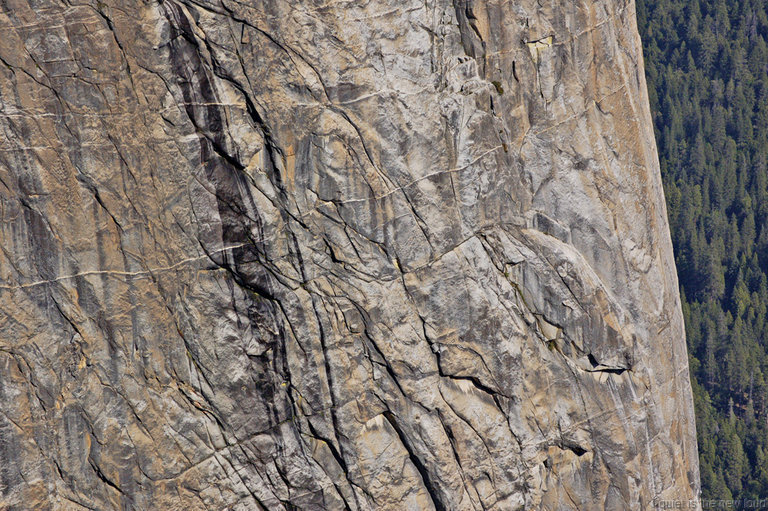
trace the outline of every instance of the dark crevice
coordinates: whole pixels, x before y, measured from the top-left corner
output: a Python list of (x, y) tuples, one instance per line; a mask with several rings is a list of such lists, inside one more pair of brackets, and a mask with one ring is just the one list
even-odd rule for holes
[(588, 452), (588, 450), (572, 442), (563, 441), (557, 446), (561, 449), (570, 451), (580, 457)]
[[(271, 130), (257, 109), (250, 95), (243, 85), (228, 73), (216, 58), (214, 49), (207, 39), (203, 40), (211, 60), (211, 68), (214, 75), (228, 82), (240, 92), (246, 104), (246, 112), (261, 132), (264, 138), (264, 143), (271, 166), (270, 173), (275, 179), (276, 186), (282, 191), (283, 187), (282, 180), (279, 174), (277, 163), (283, 153), (272, 137)], [(268, 34), (243, 20), (235, 17), (233, 12), (228, 9), (226, 5), (222, 4), (226, 14), (212, 9), (208, 6), (202, 5), (196, 2), (191, 3), (196, 6), (215, 13), (229, 16), (236, 21), (255, 29), (267, 36), (274, 44), (284, 49), (281, 45)], [(199, 43), (190, 30), (188, 36), (185, 29), (184, 37), (190, 40), (190, 43), (199, 48)]]
[(105, 22), (108, 28), (111, 33), (116, 44), (120, 50), (126, 65), (127, 75), (131, 83), (133, 91), (136, 92), (136, 89), (130, 64), (126, 50), (120, 40), (118, 39), (114, 24), (111, 18), (108, 16), (98, 8), (92, 7), (95, 11)]
[(435, 355), (438, 373), (441, 377), (448, 378), (452, 380), (462, 380), (469, 381), (477, 389), (490, 396), (499, 410), (504, 411), (498, 396), (503, 394), (481, 382), (480, 379), (472, 375), (452, 375), (445, 372), (442, 367), (441, 360), (441, 354), (435, 344), (428, 335), (426, 329), (426, 323), (425, 319), (419, 316), (422, 322), (423, 334), (426, 341)]
[(545, 41), (551, 37), (552, 37), (554, 41), (554, 37), (552, 36), (544, 36), (546, 37), (541, 37), (543, 38), (529, 40), (525, 39), (524, 42), (526, 44), (533, 44)]
[(591, 352), (587, 356), (592, 368), (591, 372), (602, 372), (619, 375), (623, 374), (629, 368), (617, 367), (610, 367), (601, 365), (597, 360)]
[(104, 202), (92, 178), (79, 172), (76, 179), (86, 187), (90, 191), (98, 205), (108, 214), (120, 232), (122, 232), (123, 228), (121, 224), (107, 207)]
[(461, 42), (466, 55), (475, 59), (478, 65), (479, 73), (481, 77), (485, 77), (485, 62), (486, 44), (480, 32), (477, 27), (477, 18), (472, 8), (473, 0), (453, 0), (454, 9), (459, 26), (459, 30), (461, 38)]
[(335, 251), (332, 246), (328, 241), (327, 239), (323, 238), (323, 241), (329, 251), (329, 255), (333, 263), (342, 263), (343, 261), (339, 259)]
[(129, 502), (131, 500), (129, 496), (125, 495), (122, 489), (114, 482), (105, 475), (97, 464), (89, 457), (88, 460), (90, 465), (96, 474), (98, 478), (109, 486), (128, 498)]
[(372, 360), (373, 363), (377, 363), (383, 367), (393, 382), (400, 392), (402, 396), (407, 396), (403, 388), (402, 388), (394, 371), (391, 365), (367, 329), (364, 329), (363, 334), (370, 343), (371, 347), (374, 349), (381, 359), (382, 362), (374, 361)]
[(327, 444), (332, 455), (344, 472), (345, 474), (349, 474), (349, 469), (343, 457), (332, 441), (321, 434), (319, 432), (313, 425), (311, 420), (308, 420), (307, 423), (311, 433), (313, 437), (326, 443)]
[[(334, 388), (332, 367), (329, 358), (329, 353), (325, 331), (323, 326), (322, 317), (315, 302), (314, 296), (312, 299), (312, 305), (317, 321), (318, 328), (324, 366), (328, 388), (329, 397), (331, 406), (328, 413), (331, 419), (331, 425), (334, 432), (343, 434), (343, 430), (340, 425), (335, 410), (337, 405), (333, 390)], [(343, 450), (341, 443), (337, 438), (336, 440), (339, 446), (339, 451), (337, 451), (333, 442), (323, 439), (329, 446), (333, 455), (339, 463), (345, 474), (348, 474), (348, 468), (344, 459)], [(315, 431), (309, 419), (307, 422), (314, 434)]]
[(73, 330), (75, 332), (79, 335), (81, 339), (85, 339), (77, 325), (63, 310), (61, 306), (57, 300), (51, 294), (51, 298), (54, 304), (54, 306), (62, 318), (64, 318)]
[(463, 380), (468, 381), (473, 384), (473, 386), (487, 394), (492, 397), (500, 411), (503, 410), (500, 403), (498, 401), (497, 396), (499, 392), (489, 387), (481, 382), (478, 377), (472, 376), (461, 376), (446, 374), (440, 370), (440, 376), (448, 378), (454, 380)]
[[(307, 420), (307, 424), (313, 437), (324, 442), (328, 447), (332, 455), (344, 473), (345, 477), (349, 478), (349, 469), (343, 457), (336, 448), (332, 441), (331, 441), (320, 434), (313, 425), (311, 420)], [(352, 511), (347, 501), (336, 482), (334, 482), (334, 486), (336, 489), (338, 494), (344, 502), (344, 507), (345, 511)]]
[(399, 425), (394, 415), (389, 411), (385, 411), (383, 415), (399, 437), (401, 443), (407, 452), (410, 460), (421, 476), (424, 485), (432, 501), (436, 511), (447, 511), (449, 508), (443, 503), (441, 498), (438, 494), (438, 490), (430, 476), (427, 468), (422, 460), (417, 456), (413, 447)]

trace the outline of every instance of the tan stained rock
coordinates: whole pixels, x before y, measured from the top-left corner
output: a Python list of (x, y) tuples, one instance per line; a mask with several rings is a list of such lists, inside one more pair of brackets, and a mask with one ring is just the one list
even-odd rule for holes
[(0, 9), (0, 480), (0, 509), (474, 510), (650, 509), (653, 499), (695, 499), (699, 485), (695, 429), (681, 310), (632, 0), (563, 3), (531, 0), (234, 1), (230, 0), (99, 1), (9, 0)]

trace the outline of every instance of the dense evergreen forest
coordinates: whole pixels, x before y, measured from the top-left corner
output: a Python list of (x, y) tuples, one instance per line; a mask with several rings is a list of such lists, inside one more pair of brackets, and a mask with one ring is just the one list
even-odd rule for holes
[(768, 497), (768, 247), (768, 2), (761, 0), (637, 0), (638, 21), (643, 39), (647, 78), (683, 301), (695, 402), (704, 499), (740, 499)]

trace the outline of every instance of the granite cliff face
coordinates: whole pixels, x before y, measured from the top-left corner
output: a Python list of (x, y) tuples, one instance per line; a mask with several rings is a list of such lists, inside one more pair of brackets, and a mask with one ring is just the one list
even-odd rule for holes
[(698, 489), (698, 461), (682, 319), (632, 0), (556, 1), (388, 0), (373, 1), (245, 0), (90, 1), (3, 0), (0, 14), (0, 509), (160, 509), (375, 510), (649, 509), (654, 499), (695, 499)]

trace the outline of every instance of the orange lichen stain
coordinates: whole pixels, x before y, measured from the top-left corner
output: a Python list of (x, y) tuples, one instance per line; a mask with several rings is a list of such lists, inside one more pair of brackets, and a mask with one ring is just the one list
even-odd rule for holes
[(285, 174), (286, 180), (288, 184), (293, 185), (295, 182), (295, 150), (292, 144), (286, 148), (284, 154)]

